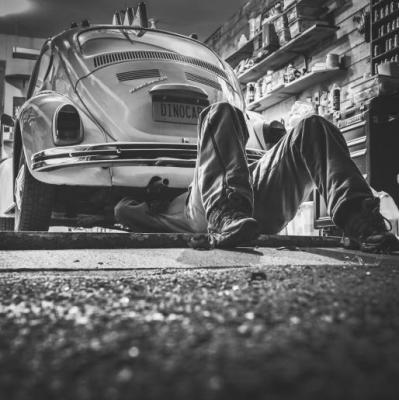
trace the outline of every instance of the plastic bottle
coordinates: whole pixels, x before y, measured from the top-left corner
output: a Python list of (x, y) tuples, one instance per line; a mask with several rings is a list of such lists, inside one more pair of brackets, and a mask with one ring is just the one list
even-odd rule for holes
[(331, 90), (331, 94), (332, 106), (333, 111), (340, 111), (341, 101), (340, 97), (341, 93), (341, 89), (340, 88), (335, 82)]

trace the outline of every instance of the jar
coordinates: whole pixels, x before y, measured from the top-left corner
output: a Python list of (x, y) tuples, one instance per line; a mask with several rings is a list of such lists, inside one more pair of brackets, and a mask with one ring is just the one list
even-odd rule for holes
[(326, 57), (326, 66), (329, 68), (335, 68), (339, 67), (339, 58), (338, 54), (332, 53), (328, 53)]
[(379, 19), (379, 12), (376, 8), (374, 11), (374, 22), (377, 22)]
[(251, 82), (247, 84), (246, 99), (247, 104), (255, 101), (255, 83)]
[(258, 100), (263, 97), (262, 88), (263, 87), (262, 84), (264, 79), (262, 78), (258, 80), (255, 85), (255, 92), (254, 96), (256, 102)]

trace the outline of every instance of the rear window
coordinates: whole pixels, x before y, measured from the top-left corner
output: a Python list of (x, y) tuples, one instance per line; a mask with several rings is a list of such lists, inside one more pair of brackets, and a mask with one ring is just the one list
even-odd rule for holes
[(172, 52), (186, 56), (194, 57), (213, 64), (220, 68), (224, 67), (216, 55), (206, 47), (187, 38), (177, 36), (165, 33), (153, 31), (143, 31), (141, 36), (136, 34), (140, 31), (136, 29), (117, 29), (113, 28), (107, 29), (100, 29), (85, 31), (78, 35), (78, 40), (83, 56), (94, 56), (112, 52), (125, 51), (146, 50), (150, 45), (153, 51), (156, 47), (160, 51), (167, 51)]

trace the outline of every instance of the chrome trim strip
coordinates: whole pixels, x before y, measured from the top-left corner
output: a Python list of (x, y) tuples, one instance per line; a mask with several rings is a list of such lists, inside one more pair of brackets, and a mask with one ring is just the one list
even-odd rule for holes
[(367, 138), (366, 136), (363, 136), (356, 138), (352, 140), (348, 141), (347, 142), (348, 147), (350, 147), (356, 145), (361, 144), (366, 142)]
[(366, 121), (362, 121), (362, 122), (357, 123), (340, 128), (341, 133), (344, 133), (357, 128), (360, 127), (364, 126), (366, 123)]
[[(179, 167), (194, 168), (197, 157), (197, 146), (193, 144), (165, 144), (133, 143), (125, 144), (108, 144), (83, 146), (85, 145), (60, 148), (52, 148), (37, 153), (32, 156), (32, 170), (37, 172), (42, 171), (49, 171), (61, 168), (83, 165), (90, 166), (102, 166), (109, 167), (114, 164), (136, 166), (171, 166)], [(250, 163), (254, 162), (263, 156), (264, 152), (260, 150), (247, 149), (247, 156)]]
[(361, 149), (363, 150), (360, 150), (350, 153), (350, 157), (353, 158), (355, 158), (365, 155), (367, 151), (366, 149)]
[(111, 167), (115, 165), (136, 166), (144, 167), (142, 166), (173, 167), (194, 168), (196, 159), (187, 160), (166, 158), (150, 159), (128, 159), (124, 160), (112, 159), (97, 159), (90, 157), (73, 157), (71, 158), (58, 158), (56, 164), (50, 163), (47, 161), (38, 162), (32, 165), (32, 169), (37, 172), (45, 172), (56, 170), (63, 168), (81, 166), (92, 167), (96, 166), (107, 167)]

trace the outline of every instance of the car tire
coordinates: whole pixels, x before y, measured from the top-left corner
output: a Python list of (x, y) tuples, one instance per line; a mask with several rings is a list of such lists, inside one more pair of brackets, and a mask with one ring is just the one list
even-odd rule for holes
[(0, 217), (0, 231), (14, 231), (14, 218), (8, 218)]
[(14, 231), (48, 231), (50, 224), (52, 210), (54, 198), (54, 187), (48, 184), (39, 181), (34, 178), (26, 165), (24, 153), (22, 152), (20, 160), (18, 173), (15, 182), (15, 222)]

